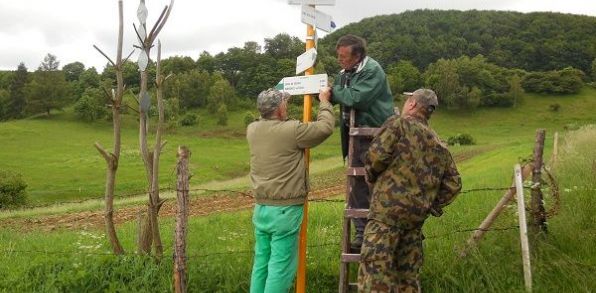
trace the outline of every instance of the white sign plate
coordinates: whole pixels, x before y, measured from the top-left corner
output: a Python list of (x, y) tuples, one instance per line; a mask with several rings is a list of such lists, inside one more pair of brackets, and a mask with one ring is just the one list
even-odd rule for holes
[(297, 75), (303, 72), (314, 65), (317, 56), (317, 52), (315, 48), (311, 48), (302, 54), (298, 57), (297, 56), (296, 71), (296, 75)]
[(315, 9), (316, 8), (306, 5), (302, 5), (301, 21), (306, 24), (311, 25), (326, 32), (331, 32), (335, 28), (335, 24), (331, 16)]
[(288, 3), (291, 5), (321, 5), (334, 6), (335, 4), (335, 0), (288, 0)]
[(292, 95), (300, 95), (320, 93), (319, 92), (320, 89), (328, 86), (328, 78), (327, 74), (319, 74), (315, 75), (299, 76), (289, 77), (285, 77), (277, 84), (275, 88), (281, 91), (287, 92)]

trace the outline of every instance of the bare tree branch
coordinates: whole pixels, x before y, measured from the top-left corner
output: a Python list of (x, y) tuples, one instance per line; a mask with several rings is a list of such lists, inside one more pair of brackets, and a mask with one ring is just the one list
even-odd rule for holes
[(104, 158), (107, 161), (105, 162), (109, 162), (111, 159), (112, 157), (97, 141), (94, 145), (95, 147), (98, 151)]
[[(162, 11), (159, 17), (156, 22), (152, 28), (151, 32), (148, 34), (148, 38), (150, 41), (150, 43), (153, 43), (154, 40), (156, 35), (155, 31), (159, 26), (161, 21), (166, 13), (168, 9), (168, 8), (167, 4)], [(157, 33), (159, 33), (158, 31)]]
[(127, 62), (128, 60), (132, 55), (135, 51), (134, 48), (129, 54), (122, 62), (123, 63)]
[(133, 23), (133, 27), (136, 35), (141, 44), (143, 44), (144, 47), (145, 45), (145, 41), (140, 35), (138, 32), (137, 28), (136, 27), (135, 23)]
[(126, 105), (127, 107), (132, 110), (138, 114), (141, 113), (136, 109), (127, 104)]
[(109, 62), (110, 63), (114, 66), (116, 66), (116, 64), (100, 49), (95, 45), (93, 45), (94, 48), (106, 58)]

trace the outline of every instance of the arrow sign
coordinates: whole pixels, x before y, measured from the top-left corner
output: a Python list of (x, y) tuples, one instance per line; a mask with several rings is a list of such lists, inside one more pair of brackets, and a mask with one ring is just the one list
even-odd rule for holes
[(316, 60), (317, 54), (317, 52), (315, 48), (311, 48), (304, 53), (297, 57), (296, 70), (296, 75), (297, 75), (304, 71), (313, 66)]
[(301, 21), (306, 24), (311, 25), (326, 32), (331, 32), (336, 26), (331, 16), (320, 11), (311, 6), (306, 5), (302, 5)]
[(288, 3), (291, 5), (321, 5), (334, 6), (335, 4), (335, 0), (288, 0)]
[(319, 74), (315, 75), (299, 76), (289, 77), (285, 77), (274, 87), (278, 90), (286, 92), (292, 95), (298, 95), (313, 94), (318, 93), (321, 88), (328, 86), (328, 78), (327, 74)]

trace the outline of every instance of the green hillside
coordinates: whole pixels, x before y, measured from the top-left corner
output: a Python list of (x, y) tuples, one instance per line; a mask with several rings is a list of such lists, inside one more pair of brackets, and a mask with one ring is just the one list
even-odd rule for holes
[[(92, 145), (97, 141), (108, 148), (111, 144), (111, 125), (107, 122), (82, 123), (74, 119), (68, 110), (48, 118), (27, 119), (0, 123), (0, 137), (2, 148), (0, 155), (0, 169), (7, 169), (21, 173), (26, 181), (31, 204), (67, 201), (102, 196), (104, 187), (105, 163)], [(474, 111), (453, 111), (439, 110), (430, 122), (444, 139), (459, 133), (469, 133), (476, 139), (478, 145), (453, 148), (456, 154), (464, 157), (507, 146), (532, 143), (535, 128), (547, 128), (549, 135), (568, 126), (577, 126), (596, 122), (592, 110), (596, 108), (596, 90), (586, 87), (580, 94), (571, 96), (548, 96), (526, 95), (521, 106), (516, 108), (478, 109)], [(248, 150), (244, 136), (243, 110), (231, 114), (230, 125), (225, 127), (216, 125), (215, 118), (205, 112), (201, 112), (202, 119), (198, 127), (182, 127), (166, 135), (167, 144), (166, 151), (162, 154), (161, 175), (161, 187), (171, 187), (175, 179), (174, 168), (177, 145), (186, 145), (194, 152), (191, 161), (192, 185), (244, 176), (248, 171)], [(145, 185), (141, 160), (138, 155), (137, 127), (133, 117), (126, 116), (124, 124), (122, 158), (117, 179), (117, 194), (142, 193)], [(339, 156), (339, 138), (337, 133), (311, 153), (314, 160)], [(554, 112), (548, 107), (553, 104), (560, 104), (560, 110)], [(527, 154), (519, 152), (514, 158)]]
[(571, 66), (589, 74), (592, 62), (596, 57), (596, 17), (546, 12), (524, 13), (505, 11), (414, 10), (398, 14), (377, 16), (347, 25), (327, 36), (321, 42), (321, 47), (326, 49), (333, 56), (335, 43), (340, 36), (349, 33), (359, 35), (365, 38), (369, 45), (370, 55), (386, 66), (401, 60), (411, 60), (419, 69), (423, 69), (440, 58), (457, 58), (463, 55), (471, 56), (484, 55), (490, 62), (506, 68), (520, 68), (529, 71), (540, 71), (558, 69)]

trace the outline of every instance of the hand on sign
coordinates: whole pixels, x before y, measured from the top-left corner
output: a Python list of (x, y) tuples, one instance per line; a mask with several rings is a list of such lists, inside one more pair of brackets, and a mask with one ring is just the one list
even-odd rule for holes
[(324, 87), (320, 89), (319, 94), (319, 100), (322, 101), (330, 102), (331, 98), (331, 94), (332, 92), (330, 87)]

